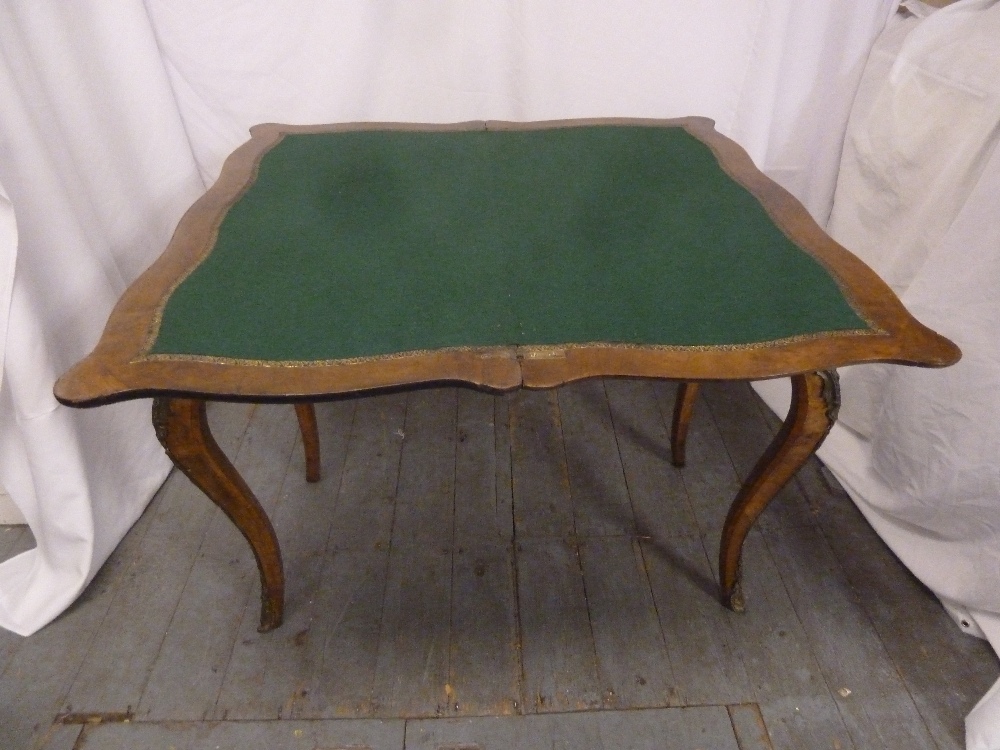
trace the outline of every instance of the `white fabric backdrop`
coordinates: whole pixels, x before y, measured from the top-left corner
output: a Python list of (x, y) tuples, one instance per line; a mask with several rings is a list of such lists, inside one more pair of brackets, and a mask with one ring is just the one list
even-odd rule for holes
[(849, 107), (872, 42), (894, 6), (893, 0), (859, 4), (851, 0), (827, 0), (806, 4), (785, 0), (688, 0), (668, 3), (630, 0), (520, 2), (516, 0), (466, 3), (450, 0), (416, 3), (342, 3), (334, 12), (323, 2), (232, 2), (221, 12), (213, 3), (149, 1), (150, 15), (199, 167), (207, 183), (215, 180), (225, 156), (246, 139), (248, 127), (259, 122), (528, 120), (607, 116), (665, 117), (699, 114), (714, 118), (719, 129), (745, 146), (757, 162), (796, 193), (823, 221), (828, 216)]
[(0, 306), (9, 313), (0, 404), (0, 479), (32, 527), (38, 547), (0, 565), (0, 625), (26, 635), (55, 617), (73, 601), (140, 513), (169, 467), (149, 427), (148, 403), (132, 403), (86, 413), (59, 407), (50, 392), (56, 377), (93, 347), (113, 304), (128, 283), (159, 253), (184, 205), (203, 191), (145, 13), (140, 3), (92, 3), (85, 6), (52, 3), (0, 4), (0, 178), (17, 216), (17, 245), (0, 246), (5, 272), (11, 291)]
[[(940, 371), (872, 365), (841, 370), (843, 403), (839, 422), (819, 453), (879, 533), (910, 569), (943, 600), (963, 630), (985, 636), (1000, 651), (1000, 380), (1000, 150), (1000, 4), (995, 0), (967, 0), (921, 18), (895, 20), (874, 46), (851, 117), (828, 231), (879, 272), (920, 320), (955, 340), (964, 352), (958, 365)], [(1000, 681), (967, 718), (968, 750), (1000, 749)], [(777, 410), (787, 408), (787, 391), (770, 383), (758, 388)]]

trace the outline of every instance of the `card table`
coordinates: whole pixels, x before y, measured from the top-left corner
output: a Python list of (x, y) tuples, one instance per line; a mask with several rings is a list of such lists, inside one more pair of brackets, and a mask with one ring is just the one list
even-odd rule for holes
[(237, 525), (255, 554), (262, 585), (261, 631), (281, 625), (285, 577), (275, 530), (250, 489), (212, 438), (206, 417), (206, 400), (281, 401), (295, 404), (307, 459), (307, 479), (319, 480), (319, 445), (312, 403), (361, 392), (447, 382), (495, 391), (549, 387), (593, 377), (659, 378), (680, 381), (671, 434), (672, 461), (683, 466), (685, 440), (699, 382), (792, 377), (792, 405), (783, 426), (740, 490), (723, 526), (719, 569), (722, 604), (743, 610), (740, 563), (743, 541), (758, 515), (824, 439), (836, 418), (839, 396), (835, 367), (871, 362), (938, 367), (958, 361), (958, 347), (916, 321), (877, 274), (825, 234), (791, 195), (761, 173), (738, 145), (716, 132), (710, 120), (695, 117), (672, 120), (599, 120), (526, 123), (259, 125), (225, 163), (218, 181), (185, 213), (164, 253), (121, 297), (95, 350), (56, 382), (59, 401), (78, 408), (153, 396), (153, 424), (170, 458)]

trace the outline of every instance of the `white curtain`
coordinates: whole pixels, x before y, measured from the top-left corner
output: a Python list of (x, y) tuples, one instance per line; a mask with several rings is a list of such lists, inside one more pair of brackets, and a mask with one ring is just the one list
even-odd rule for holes
[(149, 427), (148, 403), (129, 403), (86, 413), (59, 406), (51, 394), (55, 378), (93, 347), (114, 302), (131, 280), (161, 251), (182, 208), (203, 190), (144, 9), (140, 3), (4, 3), (0, 5), (0, 180), (12, 206), (17, 232), (5, 232), (0, 252), (7, 296), (0, 302), (0, 310), (9, 311), (0, 402), (0, 479), (32, 528), (38, 547), (0, 565), (0, 625), (25, 635), (54, 618), (73, 601), (133, 523), (165, 476), (169, 466)]
[[(1000, 213), (1000, 4), (993, 0), (967, 0), (900, 26), (874, 60), (852, 124), (838, 195), (844, 195), (831, 218), (830, 231), (879, 271), (919, 319), (952, 337), (963, 350), (963, 361), (944, 371), (919, 371), (885, 367), (849, 371), (844, 378), (857, 406), (844, 416), (863, 452), (871, 451), (868, 471), (861, 473), (854, 462), (852, 480), (866, 516), (910, 569), (940, 597), (962, 627), (987, 637), (1000, 652), (1000, 409)], [(1000, 749), (1000, 681), (967, 718), (967, 746), (972, 750)]]
[[(797, 193), (822, 220), (829, 211), (846, 120), (867, 52), (894, 6), (893, 0), (861, 3), (849, 0), (686, 0), (682, 2), (619, 0), (434, 0), (411, 2), (232, 0), (224, 4), (177, 0), (0, 1), (0, 178), (10, 202), (0, 202), (0, 321), (9, 308), (0, 409), (0, 480), (28, 519), (39, 547), (0, 565), (0, 625), (26, 635), (50, 621), (78, 595), (144, 507), (166, 473), (167, 463), (152, 434), (146, 401), (80, 412), (59, 406), (50, 393), (55, 378), (93, 347), (116, 297), (160, 251), (183, 210), (217, 176), (224, 158), (257, 122), (525, 120), (568, 117), (705, 115), (747, 147), (756, 162)], [(12, 232), (10, 204), (18, 224)]]
[(226, 155), (247, 138), (247, 127), (260, 122), (531, 120), (607, 116), (668, 117), (698, 114), (715, 118), (718, 129), (745, 145), (758, 164), (799, 195), (822, 221), (828, 216), (849, 108), (870, 46), (896, 4), (891, 0), (859, 4), (850, 0), (824, 0), (807, 4), (784, 0), (687, 0), (683, 2), (543, 0), (340, 3), (334, 11), (324, 2), (231, 2), (222, 12), (212, 3), (149, 0), (150, 16), (199, 168), (207, 183), (215, 179)]

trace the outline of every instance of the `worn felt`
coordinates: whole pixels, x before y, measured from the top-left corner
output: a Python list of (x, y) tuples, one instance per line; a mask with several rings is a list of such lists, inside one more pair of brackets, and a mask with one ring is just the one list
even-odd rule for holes
[(678, 128), (636, 126), (592, 126), (531, 131), (357, 132), (288, 135), (263, 158), (256, 181), (224, 217), (213, 252), (170, 296), (151, 352), (262, 360), (332, 360), (447, 347), (605, 342), (680, 346), (749, 344), (826, 331), (867, 328), (824, 269), (780, 232), (751, 193), (723, 173), (707, 146)]

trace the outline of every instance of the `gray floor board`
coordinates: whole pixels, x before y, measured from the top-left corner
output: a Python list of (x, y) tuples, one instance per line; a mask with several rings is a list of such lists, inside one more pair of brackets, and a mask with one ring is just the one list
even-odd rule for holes
[(2, 675), (13, 658), (25, 640), (24, 638), (10, 631), (0, 629), (0, 677)]
[(857, 593), (859, 605), (867, 615), (910, 693), (931, 737), (942, 750), (957, 750), (964, 745), (964, 717), (1000, 675), (996, 657), (986, 642), (964, 634), (954, 624), (932, 594), (903, 567), (873, 530), (863, 522), (859, 512), (852, 522), (848, 514), (828, 515), (824, 520), (824, 531), (840, 564)]
[(700, 750), (705, 747), (720, 750), (739, 750), (734, 734), (732, 724), (724, 707), (718, 706), (707, 706), (624, 712), (618, 711), (596, 712), (584, 717), (580, 721), (596, 724), (599, 729), (603, 747), (609, 750), (628, 748), (632, 750), (659, 750), (664, 747), (669, 748)]
[(513, 522), (509, 484), (509, 446), (499, 444), (501, 433), (506, 433), (506, 413), (497, 421), (498, 402), (502, 405), (504, 401), (490, 394), (467, 389), (457, 389), (457, 399), (453, 541), (458, 546), (478, 541), (509, 543), (513, 535)]
[(810, 460), (749, 539), (744, 567), (747, 613), (737, 616), (718, 605), (715, 565), (723, 518), (745, 474), (778, 426), (747, 386), (707, 384), (696, 408), (684, 470), (670, 466), (668, 436), (675, 384), (613, 379), (578, 383), (561, 391), (490, 394), (446, 386), (318, 404), (324, 479), (306, 484), (297, 425), (290, 407), (222, 405), (210, 412), (219, 441), (233, 448), (249, 422), (235, 460), (270, 513), (281, 543), (287, 576), (286, 624), (271, 634), (256, 633), (259, 583), (247, 544), (182, 475), (172, 477), (78, 602), (53, 624), (27, 640), (3, 633), (0, 646), (0, 742), (3, 750), (157, 747), (403, 748), (422, 748), (740, 748), (962, 748), (964, 714), (997, 677), (997, 662), (987, 644), (960, 634), (934, 598), (903, 569), (819, 463)]
[(520, 750), (518, 743), (518, 725), (523, 723), (529, 717), (478, 717), (471, 718), (412, 720), (407, 722), (405, 744), (406, 750), (441, 750), (445, 748), (453, 750)]
[[(700, 534), (705, 535), (720, 531), (731, 503), (740, 487), (739, 479), (728, 456), (725, 445), (702, 395), (697, 401), (688, 436), (686, 450), (686, 464), (679, 474)], [(666, 422), (671, 419), (675, 396), (675, 385), (671, 383), (654, 382), (649, 385), (655, 397), (662, 421)], [(703, 389), (711, 389), (715, 384), (705, 384)]]
[[(128, 574), (156, 513), (147, 508), (127, 534), (115, 552), (98, 572), (92, 582), (76, 601), (52, 623), (29, 638), (22, 639), (7, 661), (0, 679), (0, 748), (32, 748), (45, 737), (53, 718), (67, 709), (66, 697), (92, 646), (106, 627), (114, 628), (116, 624), (108, 619), (109, 610), (122, 586), (130, 585)], [(153, 504), (167, 491), (162, 487)]]
[(185, 722), (137, 722), (87, 726), (75, 750), (203, 750), (315, 750), (319, 748), (334, 750), (404, 750), (405, 721), (351, 720), (325, 721)]
[(655, 603), (656, 611), (665, 640), (675, 679), (674, 701), (683, 705), (730, 704), (754, 701), (754, 696), (741, 656), (743, 645), (734, 633), (730, 619), (739, 616), (726, 610), (719, 604), (715, 579), (700, 539), (676, 537), (663, 544), (650, 539), (642, 542), (643, 558)]
[(34, 747), (46, 737), (53, 719), (64, 709), (64, 700), (94, 641), (107, 621), (107, 615), (115, 594), (123, 580), (148, 526), (151, 514), (146, 513), (135, 524), (112, 557), (102, 568), (83, 595), (51, 624), (29, 638), (21, 639), (18, 647), (11, 655), (0, 678), (0, 748), (15, 750)]
[(697, 522), (683, 481), (683, 471), (671, 464), (669, 423), (664, 421), (651, 383), (645, 380), (627, 379), (605, 379), (605, 387), (624, 473), (624, 479), (631, 501), (637, 535), (661, 540), (674, 535), (698, 535)]
[[(115, 626), (101, 628), (66, 698), (64, 711), (80, 713), (131, 712), (136, 708), (150, 674), (164, 635), (191, 570), (191, 563), (201, 543), (205, 528), (215, 506), (180, 472), (174, 471), (162, 489), (160, 501), (146, 512), (151, 515), (149, 527), (129, 564), (127, 586), (120, 587), (108, 611), (107, 620)], [(252, 406), (233, 404), (214, 409), (210, 418), (216, 440), (231, 456), (238, 449), (253, 412)]]
[(23, 750), (34, 747), (47, 733), (50, 726), (62, 707), (62, 700), (72, 679), (86, 655), (89, 644), (104, 618), (109, 603), (98, 597), (64, 614), (54, 623), (25, 641), (8, 664), (0, 680), (0, 747), (12, 750)]
[(797, 535), (774, 533), (765, 534), (769, 548), (828, 685), (832, 688), (842, 717), (857, 747), (890, 750), (898, 748), (934, 750), (936, 745), (928, 734), (920, 715), (894, 664), (859, 603), (859, 597), (850, 585), (825, 539), (816, 528), (803, 527)]
[(606, 696), (599, 676), (594, 642), (577, 545), (571, 541), (556, 539), (528, 539), (517, 542), (518, 601), (521, 625), (524, 678), (524, 711), (534, 713), (598, 708), (605, 705)]
[(315, 616), (306, 643), (307, 673), (302, 676), (304, 686), (291, 707), (294, 716), (305, 718), (331, 718), (345, 716), (372, 716), (375, 712), (374, 685), (383, 602), (385, 594), (402, 447), (404, 443), (408, 393), (396, 393), (357, 399), (339, 487), (330, 522), (330, 533), (320, 586), (314, 597)]
[(750, 703), (727, 705), (729, 715), (737, 741), (740, 750), (773, 750), (765, 723), (758, 705)]
[(382, 615), (382, 604), (385, 597), (390, 549), (373, 547), (358, 547), (328, 552), (318, 589), (314, 593), (314, 610), (316, 614), (304, 643), (308, 668), (301, 676), (304, 685), (291, 709), (295, 718), (323, 719), (372, 716), (375, 712), (374, 689)]
[(283, 559), (286, 575), (286, 602), (285, 621), (278, 634), (257, 633), (257, 620), (251, 611), (243, 618), (212, 717), (238, 720), (290, 718), (293, 704), (304, 688), (304, 677), (312, 670), (311, 652), (305, 647), (316, 620), (325, 616), (314, 604), (325, 561), (333, 507), (340, 482), (355, 405), (353, 399), (316, 405), (321, 448), (321, 480), (317, 483), (306, 482), (302, 441), (297, 442), (276, 506), (271, 514), (273, 525), (285, 552)]
[(121, 622), (121, 627), (106, 627), (101, 629), (66, 699), (64, 710), (70, 712), (135, 711), (159, 653), (160, 646), (192, 569), (191, 563), (200, 546), (205, 526), (212, 515), (214, 506), (178, 471), (168, 479), (164, 501), (155, 508), (158, 523), (154, 523), (129, 571), (129, 585), (121, 588), (108, 613), (108, 622)]
[(388, 546), (391, 538), (406, 414), (407, 393), (401, 392), (358, 399), (340, 487), (332, 514), (330, 543), (333, 549), (358, 546), (369, 547), (375, 545)]
[(503, 525), (498, 531), (504, 540), (513, 540), (514, 534), (513, 478), (510, 414), (510, 407), (514, 397), (514, 392), (505, 394), (494, 396), (495, 470), (497, 513), (496, 517)]
[[(741, 480), (747, 477), (767, 448), (774, 436), (776, 423), (764, 418), (759, 407), (759, 399), (744, 383), (728, 382), (707, 384), (702, 390), (702, 399), (717, 427), (735, 468)], [(797, 482), (794, 477), (774, 498), (756, 522), (761, 529), (786, 528), (790, 526), (815, 524), (815, 518), (797, 490)]]
[(520, 690), (522, 669), (521, 665), (513, 550), (510, 543), (484, 541), (468, 543), (455, 549), (452, 564), (451, 626), (447, 699), (449, 712), (457, 714), (502, 715), (515, 713), (524, 702)]
[(605, 703), (610, 707), (646, 708), (667, 706), (677, 702), (675, 685), (676, 681), (657, 616), (638, 542), (634, 538), (604, 537), (582, 541), (580, 548), (587, 602)]
[[(740, 653), (775, 748), (822, 747), (837, 741), (846, 749), (854, 746), (831, 689), (813, 653), (808, 636), (798, 618), (775, 565), (758, 531), (753, 531), (744, 545), (743, 581), (747, 607), (746, 616), (730, 619), (741, 645)], [(747, 477), (774, 434), (757, 407), (756, 398), (744, 384), (710, 383), (701, 389), (702, 410), (714, 423), (738, 481)], [(758, 521), (759, 530), (773, 527), (785, 531), (813, 523), (794, 481), (781, 490)], [(699, 477), (707, 485), (726, 486), (724, 461)], [(717, 554), (721, 525), (706, 534), (705, 548), (712, 557)], [(698, 440), (712, 439), (711, 431), (702, 426), (697, 429)], [(770, 514), (781, 516), (778, 522), (765, 523), (763, 519)], [(717, 447), (710, 454), (717, 457), (723, 454)], [(713, 496), (722, 494), (717, 488)]]
[[(25, 525), (14, 525), (10, 526), (0, 526), (0, 561), (9, 559), (35, 546), (34, 538), (29, 528)], [(24, 638), (4, 629), (0, 629), (0, 675), (2, 675), (8, 664), (23, 642)]]
[(739, 750), (726, 707), (698, 707), (624, 711), (609, 710), (522, 716), (409, 721), (406, 728), (406, 750), (708, 750)]
[[(164, 719), (200, 720), (212, 717), (243, 617), (258, 618), (259, 577), (252, 553), (245, 540), (219, 509), (213, 509), (196, 560), (180, 596), (175, 614), (168, 626), (150, 676), (136, 710), (136, 717), (149, 720)], [(287, 405), (258, 406), (233, 462), (266, 511), (273, 508), (290, 463), (291, 453), (298, 440), (298, 428), (292, 408)]]
[(405, 434), (400, 461), (391, 544), (424, 544), (437, 547), (446, 547), (452, 543), (454, 528), (457, 392), (455, 388), (418, 389), (409, 394), (404, 430)]
[(556, 391), (569, 479), (575, 530), (579, 536), (610, 535), (635, 535), (635, 521), (604, 386), (602, 380), (592, 379), (569, 384)]
[(573, 512), (557, 395), (552, 391), (518, 390), (509, 403), (509, 414), (515, 530), (517, 538), (538, 537), (561, 537), (575, 533)]
[[(235, 554), (226, 560), (209, 555), (200, 555), (180, 601), (177, 611), (164, 637), (150, 676), (136, 710), (136, 715), (144, 719), (156, 720), (168, 718), (195, 720), (210, 718), (213, 714), (226, 670), (241, 623), (256, 584), (256, 571), (237, 568), (248, 563)], [(225, 546), (237, 547), (236, 539), (229, 545), (217, 545), (220, 549)]]
[(5, 561), (34, 546), (34, 542), (29, 529), (25, 524), (19, 525), (0, 525), (0, 561)]
[[(739, 646), (739, 653), (776, 750), (795, 750), (799, 748), (835, 747), (837, 742), (845, 750), (855, 747), (829, 686), (812, 650), (809, 638), (797, 616), (774, 563), (759, 532), (754, 531), (748, 536), (744, 551), (744, 568), (756, 572), (743, 578), (748, 611), (730, 618)], [(715, 549), (715, 539), (707, 548)]]
[(78, 743), (84, 727), (80, 724), (57, 724), (52, 725), (40, 740), (40, 745), (38, 750), (75, 750), (79, 747)]
[(373, 709), (376, 716), (441, 716), (449, 711), (448, 676), (452, 558), (450, 549), (416, 544), (393, 544), (390, 554), (388, 577), (383, 605), (373, 693)]

